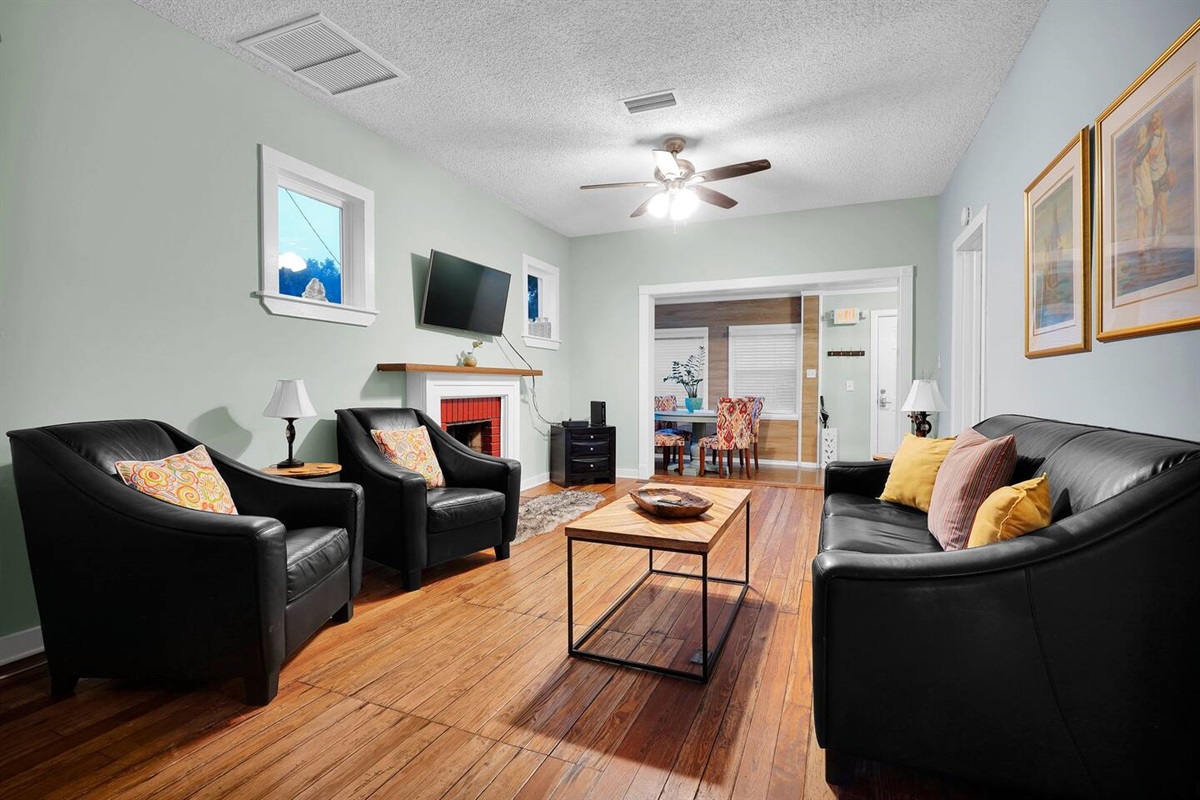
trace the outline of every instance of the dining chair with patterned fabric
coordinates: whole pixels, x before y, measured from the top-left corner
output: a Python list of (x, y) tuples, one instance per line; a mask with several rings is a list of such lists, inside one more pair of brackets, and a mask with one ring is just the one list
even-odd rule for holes
[[(684, 440), (685, 451), (690, 451), (691, 428), (684, 428), (677, 427), (680, 423), (655, 420), (655, 434), (661, 433), (681, 436)], [(655, 396), (654, 401), (655, 412), (672, 412), (678, 410), (678, 402), (675, 395), (667, 395), (663, 396)]]
[(758, 449), (760, 426), (762, 412), (765, 404), (765, 398), (752, 396), (745, 398), (752, 402), (752, 418), (751, 437), (752, 453), (754, 464), (754, 468), (756, 471), (760, 470)]
[(720, 453), (724, 453), (729, 474), (732, 475), (733, 465), (733, 451), (738, 451), (740, 465), (749, 472), (749, 452), (752, 445), (752, 413), (753, 403), (747, 398), (720, 398), (718, 402), (716, 433), (699, 439), (699, 475), (705, 475), (705, 450), (717, 451), (718, 476), (722, 474)]
[(656, 432), (654, 438), (654, 444), (656, 448), (663, 448), (663, 464), (664, 472), (668, 471), (672, 452), (674, 452), (677, 460), (677, 472), (682, 475), (685, 444), (685, 438), (678, 434), (672, 433)]

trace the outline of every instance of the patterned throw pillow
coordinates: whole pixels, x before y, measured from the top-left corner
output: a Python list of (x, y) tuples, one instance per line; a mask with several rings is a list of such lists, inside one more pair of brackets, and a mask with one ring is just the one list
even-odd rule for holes
[(119, 461), (114, 464), (118, 474), (125, 483), (141, 492), (163, 501), (190, 509), (234, 515), (238, 513), (227, 485), (214, 465), (205, 447), (200, 444), (191, 450), (155, 461)]
[(928, 522), (929, 530), (947, 552), (966, 548), (977, 513), (984, 502), (996, 490), (1008, 484), (1016, 462), (1017, 455), (1014, 436), (1008, 435), (992, 440), (970, 428), (960, 434), (937, 473), (930, 502)]
[(446, 483), (443, 473), (438, 462), (425, 425), (409, 429), (387, 430), (371, 430), (371, 434), (384, 456), (399, 466), (419, 473), (424, 477), (429, 488), (445, 487)]

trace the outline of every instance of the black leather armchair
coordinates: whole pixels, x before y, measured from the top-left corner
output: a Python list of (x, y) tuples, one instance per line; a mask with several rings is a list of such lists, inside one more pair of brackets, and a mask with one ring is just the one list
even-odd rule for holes
[(818, 741), (826, 750), (828, 780), (842, 783), (851, 775), (855, 756), (903, 764), (1052, 796), (1177, 797), (1193, 795), (1198, 734), (1200, 651), (1200, 443), (1013, 415), (987, 419), (975, 428), (990, 438), (1013, 433), (1019, 454), (1014, 482), (1047, 473), (1055, 511), (1051, 526), (1010, 541), (956, 552), (943, 552), (928, 531), (924, 513), (877, 500), (891, 465), (835, 463), (828, 466), (820, 551), (813, 563), (813, 642), (814, 720)]
[[(367, 500), (364, 550), (366, 557), (400, 570), (407, 591), (421, 588), (421, 569), (492, 547), (497, 559), (508, 559), (510, 544), (515, 537), (520, 497), (521, 463), (480, 454), (460, 443), (419, 410), (408, 408), (352, 408), (337, 410), (337, 443), (344, 477), (363, 485)], [(428, 490), (423, 476), (400, 467), (381, 454), (369, 431), (414, 428), (424, 424), (448, 486)]]
[(270, 477), (210, 450), (212, 460), (231, 490), (238, 516), (191, 510), (155, 499), (121, 483), (113, 467), (116, 460), (154, 460), (195, 447), (199, 442), (167, 424), (147, 419), (66, 424), (10, 432), (16, 485), (54, 694), (69, 694), (80, 677), (179, 679), (245, 678), (247, 703), (266, 704), (276, 695), (281, 664), (329, 619), (348, 622), (361, 581), (363, 498), (361, 487), (344, 483), (313, 483)]

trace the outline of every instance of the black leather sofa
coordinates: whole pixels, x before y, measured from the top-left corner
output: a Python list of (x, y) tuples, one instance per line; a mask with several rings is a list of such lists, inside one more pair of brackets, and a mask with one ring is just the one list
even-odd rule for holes
[(975, 429), (991, 438), (1013, 433), (1019, 456), (1013, 482), (1048, 473), (1055, 513), (1051, 526), (1010, 541), (956, 552), (942, 552), (918, 511), (878, 501), (891, 463), (833, 463), (827, 468), (820, 550), (812, 565), (814, 714), (818, 742), (826, 749), (827, 779), (836, 784), (851, 777), (856, 756), (907, 765), (1050, 796), (1155, 797), (1196, 796), (1200, 681), (1200, 443), (1008, 414), (983, 421)]
[[(507, 559), (516, 530), (520, 498), (521, 467), (518, 461), (479, 454), (456, 440), (421, 411), (409, 408), (351, 408), (336, 410), (338, 452), (344, 478), (361, 484), (366, 492), (365, 556), (401, 571), (405, 590), (420, 589), (422, 569), (492, 547), (497, 559)], [(447, 483), (446, 487), (428, 489), (423, 475), (401, 468), (381, 454), (369, 431), (415, 428), (424, 424)]]
[(15, 479), (53, 692), (69, 695), (80, 677), (187, 680), (244, 677), (248, 703), (266, 705), (276, 694), (281, 663), (329, 620), (349, 621), (361, 582), (363, 506), (362, 488), (347, 483), (313, 483), (267, 476), (209, 449), (210, 456), (232, 493), (238, 516), (186, 509), (148, 496), (120, 482), (113, 464), (120, 460), (155, 460), (193, 448), (200, 442), (165, 423), (147, 420), (121, 420), (58, 425), (10, 432)]

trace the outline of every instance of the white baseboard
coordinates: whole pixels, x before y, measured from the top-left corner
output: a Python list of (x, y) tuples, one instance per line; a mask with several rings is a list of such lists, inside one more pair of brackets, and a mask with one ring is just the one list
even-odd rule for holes
[(793, 467), (802, 466), (802, 464), (794, 460), (761, 459), (759, 463), (775, 466), (784, 466)]
[(635, 468), (617, 468), (614, 472), (618, 478), (638, 478), (638, 470)]
[(550, 478), (549, 472), (522, 477), (521, 486), (521, 490), (524, 491), (549, 482)]
[(41, 627), (37, 626), (0, 637), (0, 665), (7, 664), (43, 651), (43, 645)]

